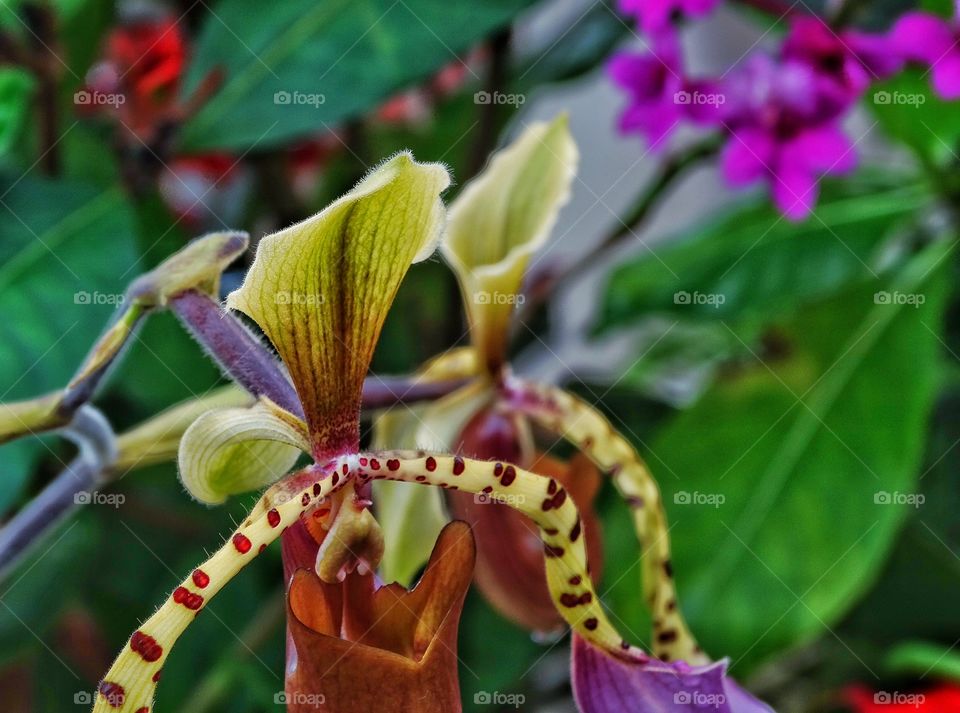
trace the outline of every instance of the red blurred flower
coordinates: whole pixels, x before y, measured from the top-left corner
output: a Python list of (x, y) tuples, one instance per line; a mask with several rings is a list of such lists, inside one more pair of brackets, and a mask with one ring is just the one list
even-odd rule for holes
[(946, 713), (952, 711), (960, 711), (960, 686), (953, 684), (944, 684), (939, 687), (922, 691), (910, 692), (888, 691), (874, 691), (862, 686), (853, 686), (845, 690), (843, 694), (844, 703), (855, 713)]

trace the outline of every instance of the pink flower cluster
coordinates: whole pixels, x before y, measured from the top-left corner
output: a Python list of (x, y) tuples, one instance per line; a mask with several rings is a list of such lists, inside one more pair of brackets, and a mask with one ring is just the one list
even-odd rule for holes
[(646, 53), (620, 53), (613, 57), (607, 69), (613, 81), (627, 93), (630, 102), (620, 117), (620, 131), (644, 135), (654, 151), (663, 147), (676, 128), (686, 121), (722, 132), (727, 138), (721, 157), (722, 172), (730, 186), (742, 186), (765, 180), (778, 209), (793, 221), (805, 218), (816, 204), (821, 176), (846, 174), (856, 167), (855, 144), (843, 130), (842, 121), (874, 82), (891, 77), (909, 62), (929, 68), (934, 91), (943, 99), (960, 99), (960, 23), (919, 12), (904, 14), (885, 35), (834, 27), (816, 15), (795, 16), (777, 54), (756, 50), (719, 78), (693, 78), (686, 74), (677, 26), (684, 19), (708, 14), (720, 0), (620, 0), (620, 10), (635, 17), (649, 44)]

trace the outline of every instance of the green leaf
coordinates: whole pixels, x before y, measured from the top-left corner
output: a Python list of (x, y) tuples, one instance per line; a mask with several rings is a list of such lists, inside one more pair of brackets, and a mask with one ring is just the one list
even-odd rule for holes
[(889, 136), (904, 143), (919, 154), (924, 161), (933, 162), (952, 160), (954, 148), (960, 136), (960, 104), (939, 99), (931, 89), (929, 72), (918, 68), (911, 68), (876, 86), (866, 96), (867, 105)]
[[(952, 644), (960, 635), (960, 613), (955, 605), (955, 593), (960, 587), (960, 533), (956, 516), (956, 504), (960, 499), (960, 481), (956, 476), (960, 463), (960, 399), (954, 389), (952, 394), (941, 397), (927, 442), (927, 454), (919, 482), (919, 490), (924, 499), (923, 504), (912, 513), (878, 582), (864, 599), (846, 619), (840, 634), (846, 639), (868, 640), (885, 654), (900, 641), (922, 638)], [(857, 652), (866, 657), (868, 652)]]
[(203, 27), (188, 78), (188, 94), (206, 74), (218, 67), (228, 71), (222, 88), (186, 127), (184, 141), (192, 149), (222, 149), (265, 148), (306, 134), (322, 132), (332, 124), (365, 113), (398, 89), (424, 78), (453, 61), (490, 32), (510, 22), (532, 0), (487, 0), (483, 2), (437, 2), (433, 0), (331, 0), (319, 3), (312, 0), (295, 0), (283, 3), (264, 3), (253, 0), (224, 0)]
[(63, 586), (63, 582), (72, 582), (91, 570), (90, 562), (95, 561), (100, 533), (95, 523), (88, 518), (72, 518), (58, 526), (44, 539), (39, 542), (33, 554), (6, 577), (3, 586), (3, 605), (0, 610), (0, 662), (6, 663), (27, 647), (41, 647), (36, 637), (43, 641), (47, 640), (50, 627), (57, 622), (57, 615), (76, 589)]
[(0, 71), (0, 156), (5, 155), (17, 139), (29, 110), (34, 83), (31, 75), (19, 68), (3, 67)]
[(954, 651), (952, 646), (934, 644), (926, 642), (909, 642), (899, 646), (890, 653), (885, 664), (893, 675), (911, 675), (923, 678), (948, 679), (960, 682), (960, 655)]
[(924, 194), (913, 186), (881, 191), (875, 187), (859, 196), (846, 188), (829, 190), (813, 216), (798, 225), (786, 220), (765, 200), (751, 204), (697, 230), (685, 238), (643, 254), (615, 270), (608, 283), (596, 332), (633, 323), (654, 311), (680, 318), (713, 320), (746, 317), (765, 318), (831, 294), (851, 282), (868, 280), (889, 268), (883, 248), (886, 241), (896, 236), (900, 222), (925, 202)]
[[(729, 655), (738, 663), (754, 663), (769, 653), (814, 637), (836, 622), (875, 579), (909, 506), (885, 503), (914, 493), (927, 420), (938, 381), (938, 330), (943, 307), (945, 250), (938, 244), (918, 256), (888, 280), (855, 288), (803, 311), (774, 327), (788, 346), (785, 358), (742, 370), (715, 386), (694, 408), (678, 416), (651, 445), (648, 460), (657, 472), (669, 513), (681, 603), (706, 650), (716, 656)], [(880, 290), (914, 299), (894, 297), (889, 304), (874, 295)]]
[[(33, 396), (65, 385), (105, 325), (123, 292), (125, 283), (135, 273), (125, 274), (134, 263), (132, 220), (117, 189), (101, 192), (85, 184), (46, 181), (28, 177), (17, 181), (0, 180), (0, 312), (6, 316), (0, 329), (0, 400), (6, 401)], [(27, 474), (18, 464), (10, 464), (4, 473), (4, 487), (0, 488), (0, 512), (14, 501)], [(15, 447), (21, 458), (23, 445)]]

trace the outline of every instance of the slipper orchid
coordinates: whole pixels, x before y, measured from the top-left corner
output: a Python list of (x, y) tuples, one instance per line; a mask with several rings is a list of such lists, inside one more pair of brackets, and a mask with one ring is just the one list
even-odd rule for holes
[[(643, 594), (653, 616), (652, 658), (625, 645), (619, 653), (582, 634), (598, 624), (584, 612), (575, 622), (574, 685), (582, 710), (592, 713), (626, 710), (653, 711), (676, 704), (673, 694), (725, 695), (724, 711), (767, 711), (724, 676), (725, 663), (712, 664), (697, 645), (680, 612), (673, 579), (666, 520), (657, 484), (635, 450), (596, 409), (558, 388), (525, 381), (510, 373), (506, 355), (513, 308), (520, 302), (523, 276), (532, 254), (545, 243), (571, 188), (578, 153), (563, 116), (549, 124), (532, 124), (517, 141), (493, 157), (489, 165), (451, 205), (447, 235), (440, 249), (457, 274), (468, 315), (472, 347), (439, 357), (420, 373), (422, 380), (472, 376), (470, 384), (431, 405), (380, 417), (379, 430), (413, 447), (456, 450), (468, 456), (499, 460), (493, 472), (507, 486), (507, 460), (552, 476), (575, 501), (581, 514), (568, 534), (571, 541), (586, 542), (588, 552), (599, 544), (599, 532), (590, 510), (598, 469), (608, 473), (630, 508), (643, 551)], [(473, 524), (478, 546), (477, 583), (492, 604), (508, 618), (537, 631), (554, 622), (541, 597), (546, 580), (553, 606), (567, 621), (587, 597), (565, 590), (558, 599), (552, 582), (548, 556), (546, 571), (529, 563), (526, 541), (535, 516), (517, 504), (516, 492), (494, 487), (488, 496), (493, 505), (449, 492), (450, 510)], [(571, 443), (578, 451), (568, 466), (537, 452), (533, 442), (533, 427)], [(426, 556), (422, 546), (419, 555), (404, 552), (406, 570), (413, 572)], [(391, 487), (386, 505), (394, 503), (394, 484), (377, 484), (377, 498), (384, 512), (379, 487)], [(591, 584), (578, 574), (567, 581), (575, 587)], [(413, 514), (434, 511), (436, 506), (407, 507)], [(601, 698), (591, 697), (586, 687), (600, 692)], [(419, 496), (423, 502), (432, 495), (427, 491)]]
[[(554, 480), (504, 462), (477, 461), (455, 455), (417, 451), (359, 452), (359, 414), (363, 382), (385, 315), (410, 264), (431, 254), (440, 237), (445, 212), (439, 196), (450, 180), (440, 165), (418, 164), (408, 154), (400, 154), (367, 176), (355, 189), (310, 219), (263, 239), (242, 287), (228, 296), (227, 306), (244, 312), (262, 328), (287, 366), (304, 418), (261, 395), (253, 407), (221, 409), (205, 413), (184, 433), (179, 458), (182, 483), (198, 499), (215, 504), (232, 494), (272, 484), (225, 544), (187, 577), (133, 635), (99, 686), (95, 712), (148, 713), (162, 666), (181, 633), (230, 579), (287, 529), (308, 521), (327, 531), (316, 555), (315, 575), (331, 585), (366, 575), (378, 564), (383, 545), (381, 530), (368, 508), (370, 482), (379, 478), (477, 493), (502, 492), (517, 496), (512, 502), (540, 527), (550, 592), (568, 623), (595, 646), (619, 656), (639, 656), (641, 652), (626, 644), (607, 619), (588, 577), (580, 516), (567, 491)], [(297, 604), (305, 579), (295, 574), (292, 630), (311, 616)], [(289, 473), (302, 451), (314, 462)], [(296, 671), (288, 672), (288, 696), (296, 696)], [(370, 699), (370, 705), (393, 709), (387, 701)], [(337, 711), (339, 703), (328, 698), (325, 705)]]

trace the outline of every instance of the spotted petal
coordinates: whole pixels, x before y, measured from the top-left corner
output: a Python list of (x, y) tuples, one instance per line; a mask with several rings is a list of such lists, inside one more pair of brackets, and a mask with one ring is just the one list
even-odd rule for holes
[(185, 488), (198, 500), (212, 504), (223, 502), (230, 495), (258, 489), (272, 483), (291, 469), (302, 451), (310, 450), (305, 425), (295, 417), (264, 400), (250, 408), (228, 408), (209, 411), (196, 420), (184, 434), (178, 456), (181, 480)]
[(227, 305), (252, 317), (270, 338), (289, 370), (303, 405), (314, 456), (319, 458), (358, 448), (358, 422), (362, 385), (386, 314), (409, 265), (432, 254), (443, 226), (444, 210), (439, 194), (449, 185), (449, 173), (439, 164), (418, 164), (409, 153), (401, 153), (368, 175), (353, 190), (311, 218), (263, 239), (242, 287), (228, 296)]
[[(441, 490), (436, 488), (417, 488), (405, 483), (379, 480), (373, 486), (378, 519), (385, 535), (385, 549), (381, 567), (382, 578), (387, 582), (395, 581), (408, 587), (417, 573), (427, 562), (439, 533), (448, 520)], [(429, 405), (398, 408), (382, 414), (376, 418), (373, 445), (377, 449), (400, 448), (439, 450), (444, 452), (456, 450), (456, 440), (466, 420), (491, 397), (489, 389), (482, 382), (473, 382)]]
[(567, 118), (562, 115), (549, 124), (533, 123), (513, 144), (497, 153), (483, 172), (467, 185), (450, 207), (448, 233), (441, 250), (458, 276), (469, 316), (473, 341), (491, 369), (499, 366), (504, 358), (509, 320), (531, 255), (546, 242), (561, 207), (568, 201), (578, 158), (577, 149), (569, 132)]

